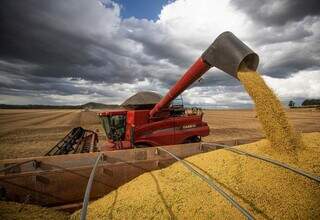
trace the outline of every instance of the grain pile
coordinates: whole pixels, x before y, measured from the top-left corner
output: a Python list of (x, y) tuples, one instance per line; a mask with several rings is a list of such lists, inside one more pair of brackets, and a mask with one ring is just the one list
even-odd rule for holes
[[(224, 150), (217, 150), (187, 158), (197, 169), (216, 181), (244, 207), (258, 219), (271, 219), (275, 218), (286, 219), (320, 219), (320, 188), (318, 183), (286, 170), (262, 161), (250, 158)], [(167, 219), (172, 218), (187, 219), (191, 217), (195, 219), (240, 219), (244, 217), (233, 206), (205, 183), (191, 173), (178, 162), (164, 169), (146, 173), (119, 188), (115, 191), (96, 201), (91, 203), (88, 209), (88, 219)], [(302, 135), (307, 147), (297, 153), (298, 160), (289, 162), (292, 166), (300, 167), (316, 175), (320, 175), (320, 132)], [(251, 144), (236, 147), (260, 155), (267, 155), (275, 159), (282, 160), (282, 155), (270, 150), (270, 141), (262, 140)], [(79, 211), (72, 215), (72, 219), (79, 219)]]
[(51, 209), (39, 207), (39, 206), (25, 204), (21, 204), (12, 202), (4, 202), (0, 201), (0, 219), (13, 220), (26, 220), (31, 219), (35, 220), (50, 219), (55, 219), (59, 220), (68, 219), (68, 217), (65, 213), (56, 211)]
[(288, 154), (288, 151), (293, 151), (298, 148), (302, 148), (303, 144), (301, 141), (300, 134), (294, 132), (292, 126), (290, 125), (280, 102), (271, 89), (267, 86), (262, 78), (258, 73), (254, 71), (245, 70), (238, 72), (237, 76), (244, 86), (246, 90), (253, 100), (255, 104), (256, 113), (259, 120), (262, 125), (264, 131), (267, 138), (271, 143), (272, 147), (280, 151), (284, 151)]

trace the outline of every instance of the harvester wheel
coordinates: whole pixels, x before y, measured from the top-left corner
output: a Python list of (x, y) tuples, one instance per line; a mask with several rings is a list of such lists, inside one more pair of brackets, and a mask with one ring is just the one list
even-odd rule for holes
[(136, 145), (135, 144), (135, 148), (141, 148), (152, 147), (152, 145), (145, 143), (140, 143)]
[(201, 138), (198, 136), (192, 136), (194, 137), (190, 137), (185, 140), (184, 143), (197, 143), (201, 141)]

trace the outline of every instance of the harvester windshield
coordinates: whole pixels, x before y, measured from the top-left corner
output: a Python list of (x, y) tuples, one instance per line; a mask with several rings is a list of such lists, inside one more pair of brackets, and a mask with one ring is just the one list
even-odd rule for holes
[(117, 141), (123, 140), (125, 132), (126, 116), (124, 115), (100, 115), (100, 118), (104, 129), (107, 136), (110, 140)]

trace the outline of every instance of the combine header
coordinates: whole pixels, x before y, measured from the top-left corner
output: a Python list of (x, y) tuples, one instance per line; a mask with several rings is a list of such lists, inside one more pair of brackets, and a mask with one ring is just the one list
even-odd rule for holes
[(66, 154), (85, 153), (97, 151), (96, 146), (98, 141), (98, 137), (96, 133), (92, 131), (83, 129), (82, 127), (77, 127), (75, 128), (74, 128), (61, 140), (49, 151), (44, 155), (46, 156), (61, 155)]

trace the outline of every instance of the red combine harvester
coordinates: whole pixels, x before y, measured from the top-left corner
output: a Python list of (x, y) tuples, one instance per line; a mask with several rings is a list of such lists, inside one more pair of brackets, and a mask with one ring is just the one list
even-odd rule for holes
[(126, 109), (115, 110), (99, 113), (105, 131), (109, 141), (100, 150), (112, 150), (127, 149), (137, 147), (146, 147), (164, 145), (180, 144), (184, 143), (199, 142), (203, 136), (207, 136), (209, 133), (209, 129), (208, 124), (202, 121), (203, 114), (201, 110), (196, 108), (189, 110), (184, 109), (182, 105), (172, 105), (164, 107), (156, 114), (150, 115), (151, 111), (150, 106), (154, 106), (156, 104), (147, 100), (141, 104), (141, 102), (127, 105), (128, 101), (137, 101), (138, 97), (146, 98), (147, 97), (151, 97), (156, 98), (160, 96), (155, 93), (149, 92), (141, 92), (131, 97), (122, 105)]
[(130, 98), (122, 104), (124, 109), (103, 112), (99, 113), (104, 128), (109, 141), (100, 150), (112, 150), (127, 149), (144, 146), (154, 146), (179, 144), (195, 142), (199, 142), (201, 138), (209, 134), (209, 128), (206, 122), (202, 122), (203, 114), (201, 110), (195, 108), (190, 112), (185, 110), (183, 105), (178, 106), (170, 103), (175, 99), (193, 83), (197, 80), (212, 67), (214, 66), (237, 78), (236, 75), (239, 67), (243, 64), (252, 69), (256, 69), (259, 61), (258, 55), (256, 54), (230, 32), (223, 32), (214, 42), (175, 84), (163, 98), (155, 93), (148, 92), (138, 93)]

